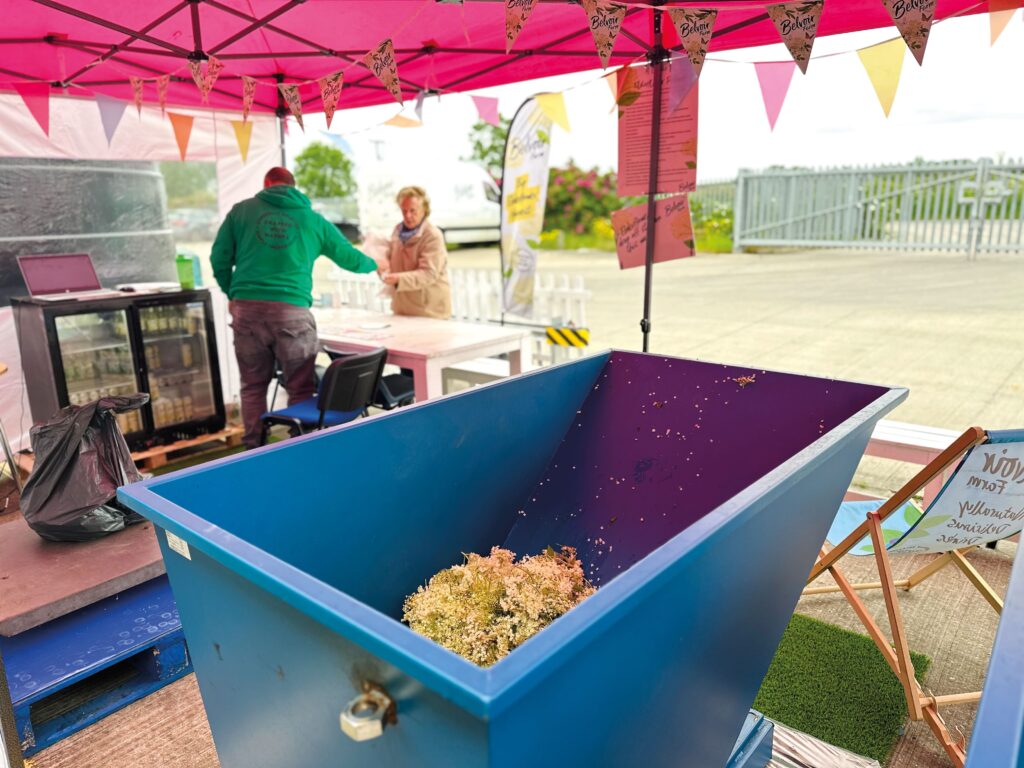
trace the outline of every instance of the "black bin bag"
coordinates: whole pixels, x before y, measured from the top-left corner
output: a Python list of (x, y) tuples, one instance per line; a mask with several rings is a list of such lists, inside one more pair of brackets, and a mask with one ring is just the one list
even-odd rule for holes
[(113, 414), (138, 409), (148, 401), (149, 394), (105, 397), (83, 406), (67, 406), (48, 422), (31, 427), (30, 436), (36, 462), (21, 495), (22, 512), (29, 526), (44, 539), (52, 541), (89, 541), (123, 529), (145, 519), (120, 504), (115, 497), (117, 487), (142, 479)]

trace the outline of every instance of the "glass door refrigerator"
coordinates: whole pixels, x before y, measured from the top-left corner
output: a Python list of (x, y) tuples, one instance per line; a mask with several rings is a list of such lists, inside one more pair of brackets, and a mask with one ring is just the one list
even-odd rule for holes
[(82, 405), (106, 396), (148, 392), (151, 400), (142, 410), (118, 415), (118, 421), (132, 451), (222, 430), (225, 419), (209, 291), (197, 290), (168, 293), (132, 294), (81, 301), (51, 302), (34, 299), (11, 299), (33, 421), (46, 421), (66, 405)]

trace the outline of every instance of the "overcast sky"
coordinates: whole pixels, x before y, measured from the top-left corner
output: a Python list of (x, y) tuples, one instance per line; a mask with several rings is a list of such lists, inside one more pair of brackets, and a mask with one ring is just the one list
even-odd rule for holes
[[(985, 13), (934, 25), (922, 67), (907, 53), (897, 96), (888, 120), (884, 115), (855, 50), (897, 36), (895, 28), (817, 39), (806, 76), (797, 71), (774, 131), (770, 131), (752, 61), (781, 61), (789, 56), (782, 44), (713, 54), (701, 73), (698, 174), (701, 181), (733, 177), (738, 167), (757, 169), (772, 165), (825, 166), (910, 161), (917, 157), (934, 160), (987, 157), (1024, 158), (1024, 12), (1018, 11), (994, 47), (989, 44), (989, 19)], [(377, 126), (399, 110), (397, 104), (337, 113), (332, 128), (353, 145), (357, 162), (370, 162), (378, 156), (390, 164), (421, 163), (428, 166), (442, 165), (468, 153), (467, 134), (477, 115), (468, 95), (449, 94), (425, 100), (423, 127), (408, 129)], [(594, 71), (475, 91), (479, 95), (498, 96), (501, 114), (510, 117), (524, 99), (537, 92), (564, 89), (572, 135), (555, 128), (551, 161), (556, 166), (571, 158), (584, 167), (613, 168), (616, 161), (616, 118), (611, 114), (612, 96), (598, 69)], [(322, 139), (323, 115), (309, 115), (304, 136), (293, 122), (290, 126), (287, 155), (292, 158), (309, 141)], [(414, 117), (411, 101), (403, 113)]]

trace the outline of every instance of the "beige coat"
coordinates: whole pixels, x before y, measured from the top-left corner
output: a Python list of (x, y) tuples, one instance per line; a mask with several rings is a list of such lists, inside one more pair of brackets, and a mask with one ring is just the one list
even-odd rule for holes
[(452, 314), (450, 286), (447, 271), (447, 253), (442, 232), (426, 218), (421, 224), (419, 232), (403, 244), (398, 235), (401, 225), (396, 226), (391, 238), (389, 253), (390, 272), (398, 276), (399, 280), (392, 301), (392, 309), (395, 314), (433, 317), (440, 319), (450, 319)]

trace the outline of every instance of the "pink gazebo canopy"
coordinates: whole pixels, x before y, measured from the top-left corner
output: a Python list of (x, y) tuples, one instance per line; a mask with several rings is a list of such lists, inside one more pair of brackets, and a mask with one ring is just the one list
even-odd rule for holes
[[(323, 111), (316, 79), (342, 69), (345, 82), (338, 109), (392, 102), (392, 97), (360, 60), (387, 37), (393, 40), (404, 97), (413, 98), (418, 91), (459, 92), (600, 67), (582, 6), (563, 0), (539, 0), (510, 54), (505, 53), (505, 3), (500, 0), (467, 0), (465, 4), (424, 0), (154, 0), (145, 3), (128, 0), (6, 0), (0, 44), (0, 88), (10, 88), (9, 82), (48, 81), (53, 87), (132, 100), (129, 76), (148, 78), (143, 94), (147, 103), (156, 102), (155, 76), (171, 74), (167, 104), (200, 107), (201, 98), (188, 70), (187, 58), (213, 54), (225, 65), (208, 100), (210, 107), (241, 110), (243, 74), (259, 80), (252, 111), (275, 112), (280, 108), (275, 82), (300, 83), (304, 111)], [(720, 9), (709, 48), (711, 52), (780, 42), (763, 1), (723, 0), (700, 3), (674, 1), (667, 5)], [(826, 0), (818, 31), (818, 36), (885, 27), (895, 28), (881, 0)], [(649, 6), (618, 0), (629, 8), (609, 66), (636, 60), (647, 52), (654, 12)], [(987, 11), (987, 4), (971, 0), (938, 0), (935, 19)], [(665, 46), (679, 49), (676, 33), (665, 20)]]

